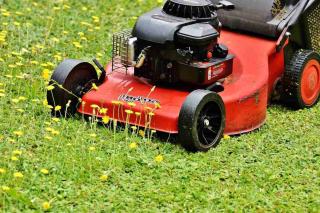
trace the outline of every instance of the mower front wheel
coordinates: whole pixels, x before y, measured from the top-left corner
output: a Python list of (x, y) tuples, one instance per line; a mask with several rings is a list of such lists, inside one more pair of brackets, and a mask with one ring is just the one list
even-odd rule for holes
[(224, 103), (222, 99), (219, 94), (206, 90), (196, 90), (191, 93), (187, 97), (183, 105), (179, 115), (179, 132), (178, 137), (180, 142), (187, 150), (192, 151), (207, 151), (212, 148), (218, 145), (224, 132), (225, 124), (225, 108)]
[(78, 60), (72, 59), (67, 59), (60, 63), (54, 72), (49, 83), (53, 89), (47, 90), (47, 98), (48, 104), (53, 107), (52, 111), (52, 115), (59, 117), (63, 115), (71, 116), (76, 112), (79, 102), (79, 98), (81, 98), (84, 92), (91, 88), (93, 82), (96, 82), (98, 78), (97, 73), (95, 69), (90, 63)]

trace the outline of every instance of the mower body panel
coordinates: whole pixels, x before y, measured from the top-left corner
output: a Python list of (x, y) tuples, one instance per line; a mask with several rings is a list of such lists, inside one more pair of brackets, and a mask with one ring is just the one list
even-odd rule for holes
[[(226, 123), (225, 134), (233, 135), (251, 131), (261, 126), (266, 121), (267, 104), (273, 90), (278, 79), (280, 79), (284, 70), (284, 56), (283, 52), (276, 52), (276, 41), (265, 38), (257, 37), (250, 35), (227, 31), (223, 31), (221, 34), (220, 42), (228, 46), (230, 51), (235, 57), (233, 67), (233, 73), (225, 79), (224, 85), (224, 91), (220, 93), (225, 105), (226, 111)], [(172, 87), (157, 87), (152, 91), (153, 85), (146, 79), (133, 76), (133, 68), (131, 68), (127, 74), (124, 72), (115, 72), (108, 76), (103, 84), (99, 86), (99, 90), (92, 90), (84, 95), (82, 98), (85, 104), (79, 106), (78, 111), (83, 114), (100, 117), (104, 115), (99, 114), (98, 110), (92, 108), (93, 104), (97, 105), (102, 108), (107, 108), (109, 117), (123, 123), (145, 127), (150, 120), (150, 128), (159, 131), (169, 133), (178, 133), (178, 116), (184, 101), (190, 93), (190, 91)], [(107, 72), (113, 71), (110, 63), (106, 68)], [(130, 106), (125, 102), (134, 102), (137, 106)], [(137, 116), (134, 112), (139, 112), (142, 116)], [(128, 113), (124, 110), (131, 110), (133, 114)], [(159, 104), (161, 108), (156, 109)], [(154, 115), (148, 112), (153, 111)], [(119, 105), (120, 100), (123, 104)]]

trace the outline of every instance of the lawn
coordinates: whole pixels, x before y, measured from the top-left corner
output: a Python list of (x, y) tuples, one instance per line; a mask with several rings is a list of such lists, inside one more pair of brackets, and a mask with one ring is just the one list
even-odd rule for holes
[(269, 106), (267, 123), (258, 131), (248, 134), (224, 139), (217, 148), (206, 153), (188, 153), (178, 145), (153, 139), (151, 142), (130, 134), (128, 141), (124, 132), (119, 130), (114, 136), (113, 131), (100, 125), (84, 121), (81, 115), (71, 119), (52, 119), (45, 102), (47, 74), (52, 72), (55, 66), (65, 58), (77, 58), (89, 60), (95, 57), (105, 64), (110, 58), (112, 33), (123, 29), (132, 28), (138, 15), (162, 3), (154, 0), (104, 0), (54, 0), (47, 1), (15, 0), (0, 0), (0, 161), (0, 212), (39, 212), (43, 211), (62, 212), (99, 212), (103, 211), (142, 212), (197, 212), (236, 211), (263, 212), (267, 211), (288, 212), (320, 212), (320, 104), (312, 109), (293, 111), (278, 105)]

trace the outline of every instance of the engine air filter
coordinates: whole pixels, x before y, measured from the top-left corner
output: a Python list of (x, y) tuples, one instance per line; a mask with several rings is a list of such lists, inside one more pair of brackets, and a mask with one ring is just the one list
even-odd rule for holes
[(213, 10), (213, 6), (211, 1), (207, 0), (167, 0), (163, 8), (163, 10), (166, 14), (178, 17), (194, 19), (195, 18), (211, 18), (212, 16)]

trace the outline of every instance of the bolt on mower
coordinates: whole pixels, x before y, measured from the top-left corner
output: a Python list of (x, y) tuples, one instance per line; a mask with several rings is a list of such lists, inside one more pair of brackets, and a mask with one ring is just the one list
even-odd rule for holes
[[(297, 108), (310, 108), (318, 103), (320, 90), (320, 0), (256, 0), (232, 0), (228, 1), (208, 0), (167, 0), (162, 8), (157, 8), (139, 17), (133, 29), (124, 31), (113, 35), (112, 61), (104, 68), (97, 60), (93, 61), (101, 72), (99, 77), (93, 65), (82, 60), (66, 59), (54, 70), (50, 83), (56, 87), (47, 93), (48, 103), (53, 106), (61, 106), (61, 115), (66, 111), (69, 116), (77, 113), (102, 119), (104, 113), (114, 121), (140, 127), (177, 135), (180, 143), (187, 149), (193, 151), (206, 151), (213, 147), (217, 146), (223, 134), (232, 135), (249, 132), (262, 126), (265, 122), (268, 102), (274, 97), (280, 99), (289, 106)], [(92, 106), (110, 109), (103, 113)]]

